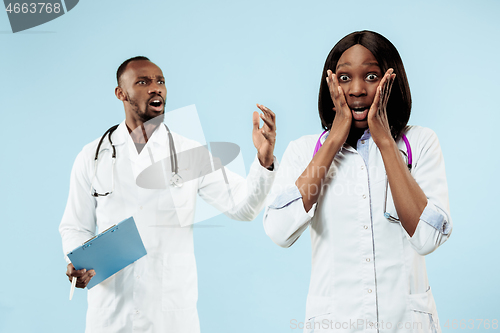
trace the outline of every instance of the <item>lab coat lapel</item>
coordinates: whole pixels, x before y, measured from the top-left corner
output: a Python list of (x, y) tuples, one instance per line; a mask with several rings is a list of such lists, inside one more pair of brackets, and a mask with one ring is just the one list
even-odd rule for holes
[(130, 135), (128, 135), (126, 142), (129, 158), (132, 164), (132, 167), (135, 179), (147, 168), (153, 164), (168, 156), (168, 139), (166, 130), (164, 125), (162, 123), (153, 133), (141, 152), (139, 154), (135, 145)]

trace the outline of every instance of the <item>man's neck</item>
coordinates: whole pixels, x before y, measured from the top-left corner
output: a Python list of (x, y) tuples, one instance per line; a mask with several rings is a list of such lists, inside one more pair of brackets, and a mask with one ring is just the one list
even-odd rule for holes
[(160, 124), (148, 123), (138, 123), (130, 124), (126, 119), (126, 125), (130, 135), (134, 143), (145, 144), (147, 143), (152, 134)]

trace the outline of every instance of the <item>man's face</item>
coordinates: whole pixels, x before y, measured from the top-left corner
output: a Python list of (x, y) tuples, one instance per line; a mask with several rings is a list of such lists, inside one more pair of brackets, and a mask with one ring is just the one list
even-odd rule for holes
[(135, 120), (144, 123), (154, 118), (164, 114), (166, 96), (167, 92), (163, 75), (161, 69), (152, 62), (145, 60), (131, 61), (127, 66), (120, 79), (120, 87), (123, 92), (122, 98), (118, 97), (124, 101), (125, 109), (127, 117), (131, 117)]

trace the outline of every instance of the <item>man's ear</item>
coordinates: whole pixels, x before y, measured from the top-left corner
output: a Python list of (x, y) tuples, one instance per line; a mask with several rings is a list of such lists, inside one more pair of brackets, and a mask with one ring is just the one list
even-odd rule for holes
[(120, 86), (117, 86), (115, 89), (115, 96), (120, 100), (124, 102), (127, 101), (127, 96), (124, 91)]

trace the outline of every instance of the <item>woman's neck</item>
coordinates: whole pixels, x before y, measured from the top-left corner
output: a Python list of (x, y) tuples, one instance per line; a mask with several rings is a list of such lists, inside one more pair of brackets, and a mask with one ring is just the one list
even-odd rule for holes
[(361, 138), (364, 133), (366, 129), (351, 127), (349, 134), (349, 135), (346, 141), (349, 145), (355, 149), (357, 149), (357, 141)]

